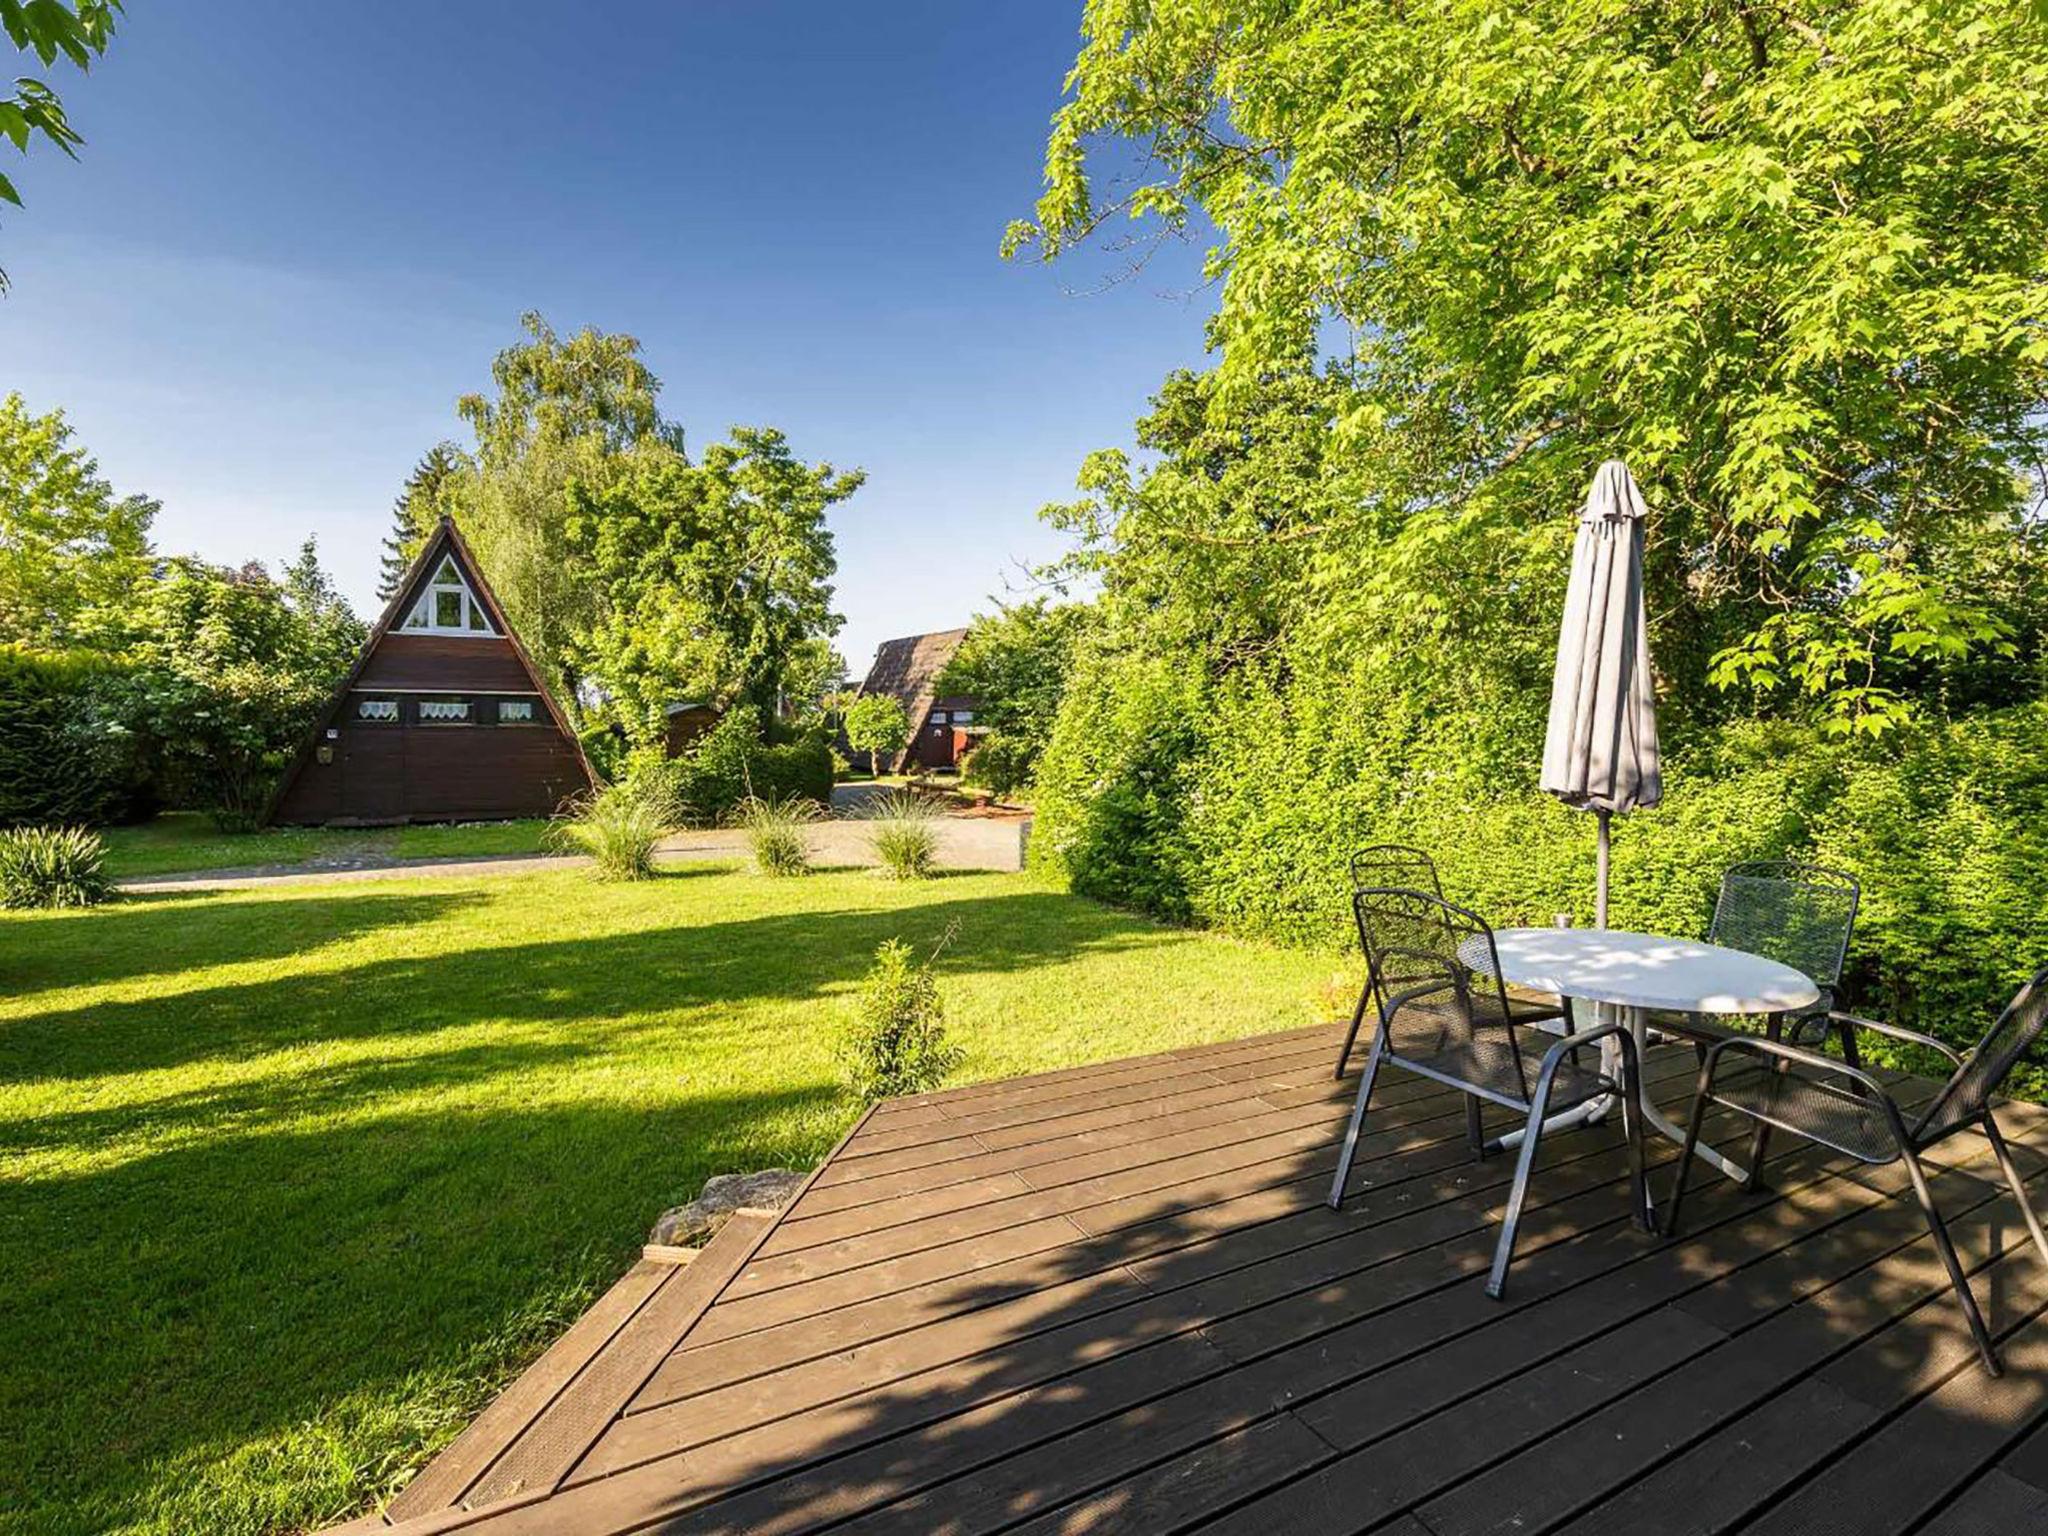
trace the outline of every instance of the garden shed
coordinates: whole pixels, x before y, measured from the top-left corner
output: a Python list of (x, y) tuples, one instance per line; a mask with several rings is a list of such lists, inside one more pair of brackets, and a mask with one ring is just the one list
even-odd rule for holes
[(272, 823), (360, 825), (545, 816), (595, 782), (575, 733), (547, 691), (457, 528), (445, 517), (421, 551), (373, 629), (364, 650), (282, 781), (268, 818)]

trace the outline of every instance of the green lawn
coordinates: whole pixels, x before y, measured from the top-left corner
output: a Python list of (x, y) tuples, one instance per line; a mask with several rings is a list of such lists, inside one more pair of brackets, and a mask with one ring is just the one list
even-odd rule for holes
[(371, 858), (457, 858), (541, 852), (546, 822), (538, 820), (355, 830), (279, 828), (246, 833), (224, 833), (203, 813), (180, 812), (163, 814), (143, 824), (104, 830), (109, 872), (119, 878), (264, 865), (300, 866), (314, 861)]
[(941, 972), (953, 1031), (967, 1053), (958, 1080), (1004, 1075), (1301, 1024), (1312, 1018), (1330, 962), (1154, 926), (1011, 875), (962, 875), (906, 887), (854, 872), (777, 883), (710, 866), (631, 886), (599, 886), (577, 871), (131, 900), (88, 913), (0, 914), (0, 1170), (7, 1218), (0, 1226), (0, 1530), (282, 1532), (348, 1515), (394, 1487), (629, 1263), (653, 1218), (717, 1172), (815, 1161), (856, 1111), (835, 1089), (832, 1050), (850, 984), (884, 938), (930, 944), (957, 923)]

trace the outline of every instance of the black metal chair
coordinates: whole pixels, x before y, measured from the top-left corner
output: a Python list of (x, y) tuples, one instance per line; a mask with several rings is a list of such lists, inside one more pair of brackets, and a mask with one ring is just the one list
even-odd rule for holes
[[(1428, 852), (1406, 845), (1388, 843), (1368, 846), (1353, 853), (1350, 860), (1351, 881), (1354, 894), (1367, 889), (1410, 889), (1423, 891), (1443, 900), (1443, 888), (1437, 868)], [(1377, 980), (1368, 953), (1366, 979), (1357, 1002), (1333, 1074), (1341, 1080), (1369, 1007), (1383, 1007), (1387, 999)], [(1568, 1000), (1546, 1000), (1509, 995), (1509, 1003), (1519, 1022), (1535, 1025), (1562, 1019), (1569, 1030)]]
[(1988, 1372), (1997, 1376), (2000, 1366), (1982, 1316), (1926, 1181), (1920, 1154), (1957, 1132), (1975, 1127), (1983, 1131), (2044, 1263), (2048, 1263), (2048, 1242), (1993, 1115), (1990, 1098), (2048, 1025), (2048, 967), (2042, 968), (2021, 988), (1977, 1046), (1965, 1057), (1926, 1034), (1838, 1012), (1829, 1015), (1832, 1026), (1875, 1033), (1936, 1051), (1956, 1064), (1956, 1070), (1930, 1105), (1910, 1124), (1881, 1084), (1858, 1066), (1789, 1043), (1750, 1036), (1731, 1036), (1710, 1047), (1700, 1071), (1685, 1145), (1665, 1223), (1666, 1236), (1676, 1232), (1679, 1213), (1704, 1115), (1710, 1104), (1731, 1109), (1763, 1126), (1789, 1131), (1868, 1164), (1881, 1165), (1901, 1160)]
[[(1841, 1035), (1846, 1060), (1856, 1061), (1853, 1031), (1834, 1024), (1831, 1017), (1860, 898), (1859, 882), (1843, 872), (1796, 860), (1762, 860), (1734, 864), (1724, 873), (1707, 941), (1787, 964), (1809, 977), (1820, 991), (1819, 1000), (1791, 1014), (1774, 1016), (1770, 1027), (1774, 1039), (1789, 1025), (1793, 1042), (1809, 1046), (1825, 1038), (1832, 1028)], [(1647, 1022), (1657, 1030), (1709, 1044), (1739, 1032), (1696, 1015), (1652, 1011)]]
[[(1642, 1133), (1634, 1097), (1639, 1079), (1633, 1038), (1620, 1023), (1583, 1033), (1568, 1032), (1559, 1040), (1537, 1031), (1540, 1057), (1524, 1049), (1522, 1037), (1531, 1024), (1511, 1006), (1504, 990), (1492, 929), (1482, 918), (1425, 890), (1371, 887), (1357, 892), (1353, 903), (1362, 945), (1380, 993), (1378, 1019), (1328, 1201), (1340, 1208), (1379, 1069), (1386, 1062), (1464, 1092), (1474, 1152), (1483, 1155), (1479, 1125), (1480, 1103), (1491, 1102), (1525, 1116), (1527, 1126), (1486, 1290), (1495, 1299), (1502, 1295), (1543, 1123), (1547, 1116), (1600, 1095), (1618, 1094), (1629, 1151), (1635, 1218), (1647, 1231), (1651, 1223), (1644, 1173)], [(1617, 1042), (1623, 1069), (1618, 1080), (1601, 1068), (1600, 1046), (1609, 1039)]]

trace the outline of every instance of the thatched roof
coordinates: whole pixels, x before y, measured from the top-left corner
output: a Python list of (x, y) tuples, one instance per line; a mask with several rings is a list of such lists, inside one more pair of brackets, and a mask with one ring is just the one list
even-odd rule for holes
[(873, 664), (859, 690), (860, 694), (882, 694), (896, 698), (903, 708), (912, 736), (921, 728), (934, 703), (937, 679), (968, 633), (965, 627), (887, 640), (878, 647)]

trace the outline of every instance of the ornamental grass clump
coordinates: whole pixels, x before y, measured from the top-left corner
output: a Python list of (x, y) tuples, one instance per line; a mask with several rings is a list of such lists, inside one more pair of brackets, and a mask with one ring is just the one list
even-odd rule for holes
[(898, 880), (915, 880), (929, 877), (935, 871), (942, 809), (931, 800), (911, 792), (899, 791), (884, 798), (870, 814), (872, 822), (871, 844), (883, 870)]
[(780, 878), (805, 874), (812, 868), (805, 829), (821, 818), (817, 802), (801, 797), (748, 796), (733, 813), (732, 823), (746, 833), (755, 868), (763, 876)]
[(899, 939), (888, 940), (876, 949), (874, 965), (863, 978), (855, 998), (852, 1021), (842, 1042), (841, 1061), (848, 1088), (866, 1102), (935, 1088), (958, 1063), (961, 1053), (947, 1040), (934, 963), (953, 935), (950, 928), (925, 963), (918, 963), (910, 946)]
[(98, 905), (113, 895), (113, 886), (104, 869), (104, 845), (99, 835), (82, 828), (32, 827), (0, 832), (0, 906), (9, 909), (83, 908)]
[(670, 803), (665, 796), (629, 781), (602, 789), (577, 801), (570, 813), (553, 821), (547, 835), (549, 845), (561, 851), (587, 853), (594, 861), (599, 880), (626, 881), (650, 878), (655, 872), (653, 853), (672, 822)]

